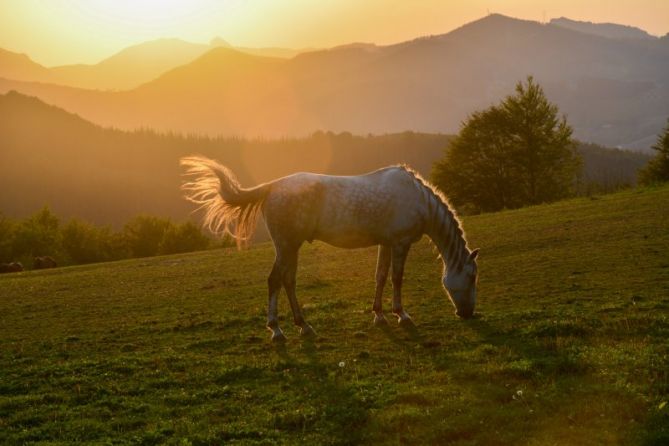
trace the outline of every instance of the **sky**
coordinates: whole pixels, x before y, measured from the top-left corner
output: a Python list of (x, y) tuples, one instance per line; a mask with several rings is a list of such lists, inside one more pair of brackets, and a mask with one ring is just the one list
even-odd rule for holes
[(321, 48), (354, 42), (394, 43), (425, 35), (442, 34), (493, 12), (528, 20), (545, 21), (562, 16), (577, 20), (618, 23), (638, 27), (661, 37), (669, 32), (669, 0), (0, 0), (0, 48), (27, 54), (35, 61), (47, 66), (76, 63), (95, 63), (130, 45), (165, 37), (205, 44), (217, 35), (236, 46), (258, 47)]

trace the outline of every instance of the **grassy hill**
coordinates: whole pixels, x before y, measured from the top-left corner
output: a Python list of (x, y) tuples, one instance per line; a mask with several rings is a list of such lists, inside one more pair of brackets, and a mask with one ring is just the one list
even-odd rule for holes
[(417, 244), (408, 258), (405, 286), (405, 306), (418, 325), (408, 332), (395, 325), (382, 329), (371, 327), (375, 249), (341, 251), (319, 243), (303, 247), (298, 275), (298, 297), (319, 337), (311, 342), (301, 340), (291, 325), (285, 297), (279, 306), (289, 340), (285, 346), (272, 345), (265, 330), (266, 276), (273, 260), (272, 246), (264, 243), (244, 252), (226, 250), (0, 276), (0, 438), (9, 445), (36, 441), (105, 443), (180, 444), (499, 444), (666, 444), (669, 439), (669, 278), (669, 186), (466, 218), (464, 224), (472, 247), (481, 247), (479, 317), (469, 321), (458, 321), (439, 284), (440, 266), (427, 240)]

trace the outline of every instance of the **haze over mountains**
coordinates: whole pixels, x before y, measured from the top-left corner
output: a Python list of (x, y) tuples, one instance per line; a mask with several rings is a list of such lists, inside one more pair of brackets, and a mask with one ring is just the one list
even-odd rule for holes
[[(485, 107), (512, 93), (515, 83), (533, 74), (551, 99), (566, 113), (578, 139), (605, 145), (644, 149), (650, 147), (669, 116), (669, 38), (639, 37), (639, 33), (619, 25), (603, 26), (559, 20), (546, 25), (493, 14), (446, 34), (421, 38), (389, 46), (358, 44), (301, 53), (291, 58), (265, 57), (219, 45), (141, 85), (125, 91), (111, 92), (56, 85), (55, 79), (28, 83), (29, 77), (13, 76), (0, 65), (0, 92), (14, 90), (33, 95), (101, 125), (129, 129), (148, 127), (159, 130), (216, 135), (276, 137), (308, 135), (317, 129), (359, 134), (410, 131), (455, 133), (468, 114)], [(192, 55), (190, 46), (178, 55)], [(33, 66), (36, 77), (42, 71)], [(137, 76), (149, 76), (138, 69)], [(105, 71), (102, 62), (96, 70)]]
[[(339, 134), (318, 132), (306, 138), (273, 140), (246, 140), (231, 138), (208, 138), (162, 135), (147, 131), (128, 132), (102, 128), (64, 110), (16, 92), (0, 95), (0, 205), (0, 216), (26, 217), (47, 204), (62, 218), (74, 216), (101, 224), (120, 225), (139, 213), (173, 217), (179, 220), (187, 218), (193, 207), (182, 198), (179, 188), (181, 170), (177, 162), (181, 156), (198, 153), (221, 160), (234, 171), (243, 185), (250, 186), (299, 171), (311, 171), (333, 174), (359, 174), (397, 163), (407, 163), (428, 177), (434, 162), (442, 156), (451, 136), (440, 134), (423, 134), (412, 132), (372, 136), (355, 136), (348, 133)], [(579, 149), (584, 161), (584, 171), (581, 181), (585, 191), (599, 191), (633, 183), (636, 170), (647, 162), (648, 156), (638, 153), (582, 145)]]
[[(156, 78), (167, 71), (181, 65), (191, 62), (208, 51), (219, 47), (234, 48), (220, 37), (215, 37), (209, 45), (192, 43), (177, 39), (161, 39), (143, 43), (126, 48), (96, 64), (81, 64), (57, 66), (48, 68), (33, 61), (26, 55), (0, 49), (0, 77), (25, 81), (55, 84), (88, 89), (109, 90), (124, 90), (131, 89)], [(237, 47), (235, 50), (255, 55), (288, 58), (298, 54), (299, 50), (279, 48), (251, 48)]]
[(244, 185), (253, 185), (293, 173), (298, 170), (338, 174), (361, 174), (383, 166), (405, 162), (429, 176), (433, 161), (440, 157), (450, 137), (446, 135), (426, 135), (412, 133), (363, 137), (346, 134), (317, 133), (308, 138), (265, 141), (228, 138), (205, 138), (158, 134), (150, 131), (127, 132), (102, 128), (62, 109), (16, 92), (0, 95), (0, 197), (0, 216), (24, 217), (47, 205), (65, 218), (75, 216), (101, 224), (121, 224), (140, 213), (173, 217), (182, 221), (194, 208), (183, 199), (180, 189), (181, 171), (178, 162), (180, 157), (196, 153), (224, 160)]

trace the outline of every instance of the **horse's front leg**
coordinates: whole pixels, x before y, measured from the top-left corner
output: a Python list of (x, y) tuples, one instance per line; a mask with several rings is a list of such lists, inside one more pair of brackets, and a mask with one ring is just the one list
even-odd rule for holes
[(411, 318), (403, 309), (401, 299), (401, 290), (403, 278), (404, 267), (410, 246), (410, 244), (393, 245), (392, 249), (392, 273), (393, 295), (393, 312), (398, 318), (398, 323), (401, 325), (413, 325), (413, 322)]
[(382, 304), (383, 292), (391, 263), (391, 255), (392, 251), (389, 246), (379, 245), (375, 277), (376, 281), (375, 298), (373, 308), (375, 325), (384, 325), (388, 323), (382, 311)]
[(315, 336), (315, 332), (311, 326), (305, 321), (299, 304), (296, 295), (296, 277), (298, 253), (299, 247), (286, 256), (286, 267), (282, 278), (284, 287), (286, 291), (292, 311), (295, 325), (300, 326), (300, 334), (305, 337), (310, 336)]

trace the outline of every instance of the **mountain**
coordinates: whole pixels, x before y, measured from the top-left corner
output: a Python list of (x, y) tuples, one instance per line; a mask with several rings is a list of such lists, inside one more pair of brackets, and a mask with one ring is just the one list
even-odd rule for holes
[(161, 39), (129, 47), (96, 64), (83, 64), (59, 66), (48, 68), (38, 64), (25, 55), (0, 49), (0, 77), (17, 81), (46, 83), (87, 89), (110, 90), (123, 90), (133, 88), (154, 79), (166, 71), (180, 65), (186, 64), (212, 48), (207, 45), (194, 44), (177, 39)]
[[(182, 199), (179, 187), (181, 175), (177, 160), (182, 156), (197, 153), (219, 159), (234, 171), (243, 185), (250, 186), (300, 171), (309, 171), (341, 175), (360, 174), (388, 165), (407, 163), (428, 178), (433, 164), (442, 155), (452, 136), (441, 134), (423, 134), (411, 132), (373, 136), (355, 136), (349, 133), (315, 133), (306, 138), (269, 140), (226, 138), (186, 137), (143, 130), (130, 132), (100, 127), (54, 106), (16, 92), (0, 95), (0, 191), (0, 215), (25, 218), (47, 204), (63, 218), (75, 216), (100, 224), (120, 225), (139, 213), (167, 216), (180, 220), (189, 217), (192, 207)], [(584, 171), (580, 181), (581, 193), (607, 192), (634, 183), (635, 172), (648, 161), (647, 155), (581, 144), (579, 149), (584, 161)]]
[(96, 64), (80, 64), (59, 66), (48, 68), (38, 64), (25, 55), (0, 49), (0, 77), (17, 81), (48, 83), (78, 88), (98, 90), (128, 90), (155, 79), (170, 69), (186, 64), (214, 48), (221, 47), (228, 48), (254, 55), (289, 58), (298, 54), (301, 50), (278, 48), (235, 48), (218, 36), (209, 45), (192, 43), (177, 39), (159, 39), (128, 47)]
[[(3, 143), (0, 152), (0, 187), (4, 192), (0, 197), (0, 211), (5, 215), (14, 217), (27, 216), (46, 204), (64, 217), (79, 216), (98, 223), (118, 224), (141, 212), (172, 216), (181, 209), (181, 215), (188, 215), (181, 203), (177, 180), (155, 171), (148, 182), (142, 170), (148, 168), (148, 160), (152, 155), (151, 146), (140, 155), (138, 142), (120, 132), (106, 130), (62, 109), (48, 105), (37, 99), (10, 92), (0, 98), (0, 139)], [(156, 166), (166, 167), (157, 162)]]
[(254, 56), (225, 46), (215, 47), (191, 62), (168, 71), (159, 77), (132, 90), (121, 92), (101, 92), (0, 79), (0, 92), (15, 89), (60, 106), (99, 124), (127, 129), (149, 127), (164, 131), (220, 135), (277, 137), (306, 135), (319, 129), (360, 134), (378, 134), (405, 131), (454, 133), (470, 113), (496, 102), (512, 92), (516, 83), (531, 74), (543, 86), (547, 95), (567, 116), (579, 139), (604, 145), (645, 149), (662, 128), (669, 113), (669, 48), (664, 39), (613, 39), (572, 30), (561, 26), (514, 19), (499, 15), (491, 15), (443, 35), (432, 36), (388, 46), (356, 44), (298, 54), (290, 59)]
[(107, 89), (124, 90), (136, 87), (144, 83), (151, 81), (170, 70), (193, 61), (209, 51), (220, 47), (232, 49), (241, 52), (260, 56), (283, 57), (291, 57), (297, 54), (298, 50), (275, 48), (236, 48), (221, 38), (213, 38), (209, 45), (192, 43), (177, 39), (161, 39), (143, 43), (129, 47), (94, 65), (72, 65), (55, 67), (51, 69), (61, 81), (60, 84), (81, 88), (92, 89)]
[(260, 48), (233, 46), (220, 37), (215, 37), (210, 42), (210, 47), (214, 48), (217, 47), (223, 47), (233, 49), (248, 54), (266, 57), (291, 58), (303, 52), (314, 51), (314, 48), (294, 49), (290, 48), (268, 47), (258, 47)]
[(8, 79), (16, 79), (25, 81), (48, 82), (54, 82), (56, 79), (49, 69), (31, 60), (27, 55), (13, 52), (0, 48), (0, 77), (4, 77)]
[(68, 65), (54, 67), (50, 69), (58, 79), (60, 84), (82, 88), (107, 90), (108, 89), (123, 90), (132, 88), (154, 79), (163, 73), (177, 66), (189, 63), (210, 49), (207, 45), (194, 44), (177, 39), (160, 39), (128, 47), (94, 65)]
[(433, 161), (440, 157), (450, 137), (446, 135), (427, 135), (410, 133), (363, 137), (347, 134), (317, 133), (305, 139), (263, 140), (243, 140), (236, 138), (210, 138), (157, 133), (145, 130), (129, 132), (101, 127), (56, 107), (16, 92), (0, 95), (0, 189), (0, 215), (26, 217), (47, 204), (62, 217), (76, 216), (101, 224), (120, 225), (139, 213), (167, 216), (181, 220), (188, 217), (193, 207), (183, 200), (179, 187), (182, 175), (177, 161), (183, 156), (196, 153), (219, 159), (232, 169), (243, 185), (253, 185), (293, 173), (298, 170), (337, 174), (359, 174), (397, 163), (408, 163), (428, 177)]
[(552, 25), (564, 27), (569, 29), (586, 33), (614, 39), (628, 39), (651, 40), (658, 39), (643, 30), (635, 27), (609, 23), (596, 23), (572, 20), (564, 17), (555, 19), (551, 19), (550, 24)]

